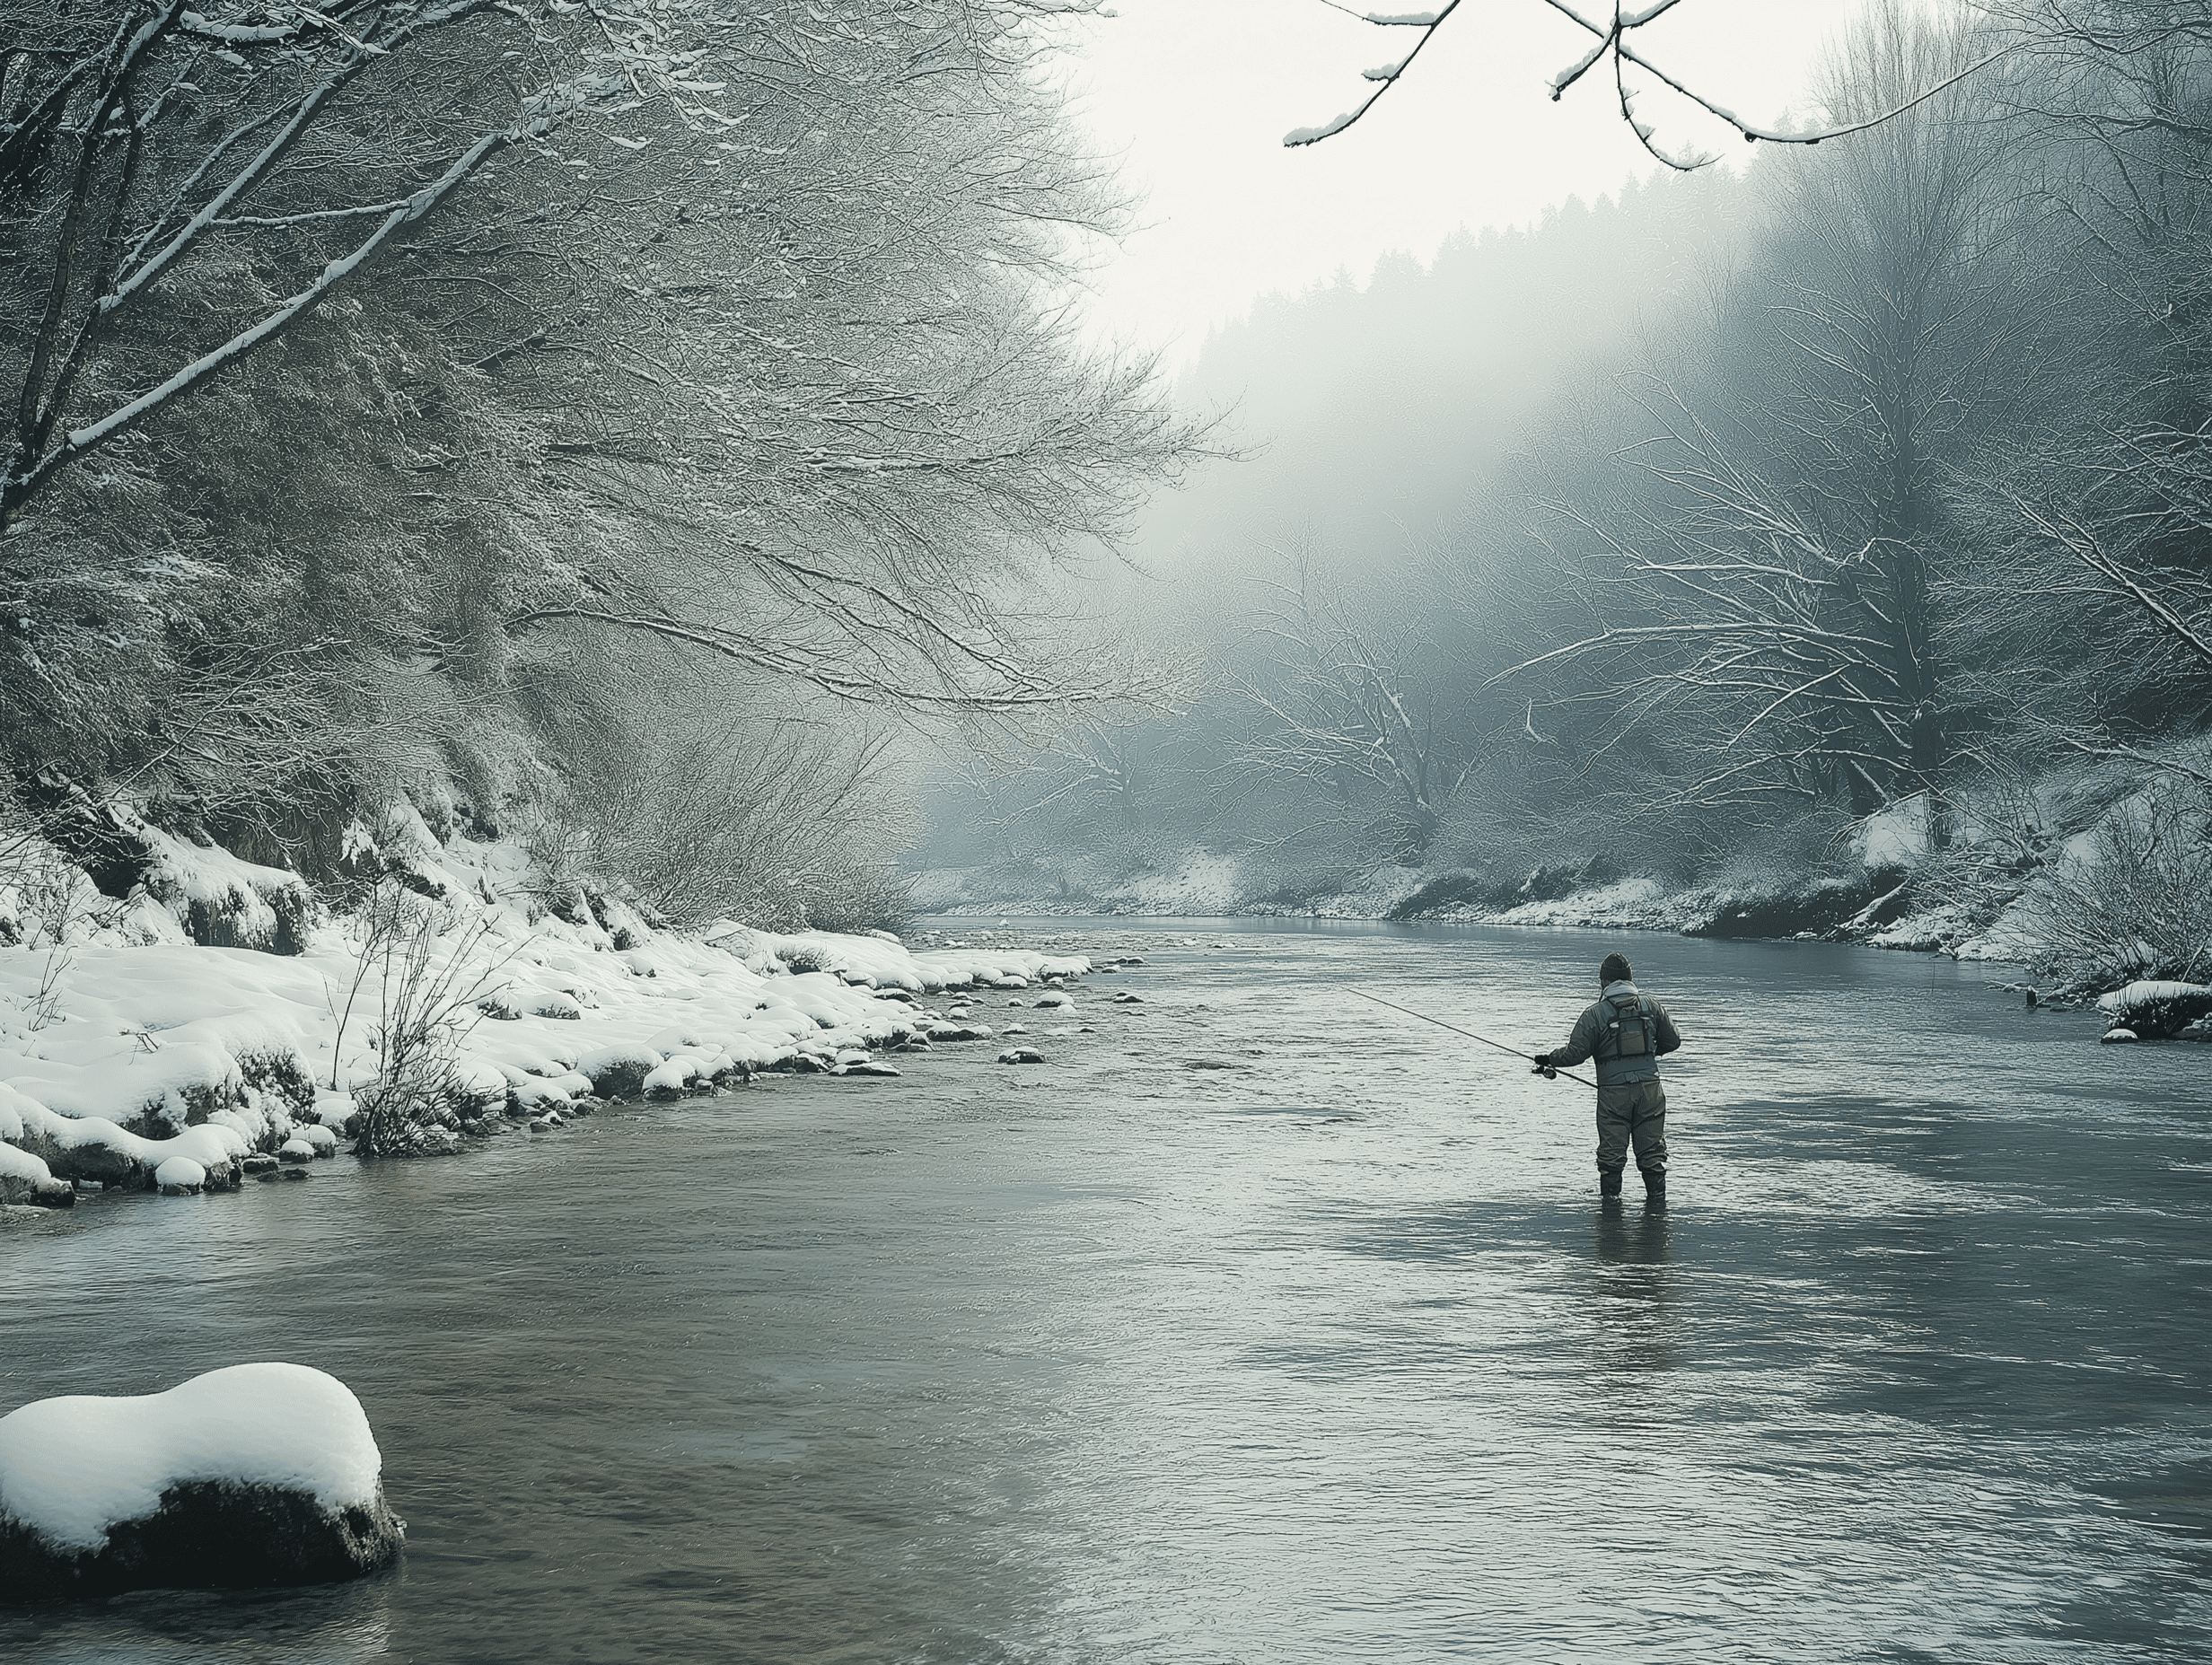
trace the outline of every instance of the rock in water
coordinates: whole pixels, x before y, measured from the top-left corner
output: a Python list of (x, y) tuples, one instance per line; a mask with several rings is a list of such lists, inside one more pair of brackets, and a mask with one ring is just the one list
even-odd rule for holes
[(269, 1362), (211, 1371), (164, 1393), (138, 1397), (69, 1396), (33, 1402), (0, 1419), (0, 1599), (98, 1596), (131, 1589), (295, 1586), (352, 1578), (390, 1564), (399, 1554), (405, 1525), (387, 1506), (381, 1485), (381, 1457), (357, 1399), (340, 1381), (310, 1367)]

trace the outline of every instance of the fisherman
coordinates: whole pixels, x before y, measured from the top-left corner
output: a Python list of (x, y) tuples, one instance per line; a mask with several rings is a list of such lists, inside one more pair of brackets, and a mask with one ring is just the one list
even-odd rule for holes
[(1649, 1202), (1664, 1203), (1667, 1150), (1664, 1131), (1665, 1099), (1655, 1060), (1681, 1047), (1681, 1038), (1663, 1005), (1638, 992), (1627, 958), (1616, 952), (1606, 955), (1600, 968), (1601, 997), (1581, 1015), (1565, 1047), (1533, 1056), (1537, 1073), (1548, 1077), (1593, 1056), (1596, 1062), (1597, 1163), (1602, 1197), (1617, 1197), (1621, 1194), (1624, 1167), (1631, 1141)]

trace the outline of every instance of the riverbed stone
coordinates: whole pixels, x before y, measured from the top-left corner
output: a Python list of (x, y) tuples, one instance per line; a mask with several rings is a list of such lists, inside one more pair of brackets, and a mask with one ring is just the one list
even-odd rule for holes
[(1004, 1050), (996, 1056), (996, 1062), (1005, 1065), (1021, 1065), (1041, 1064), (1046, 1062), (1046, 1056), (1040, 1050), (1031, 1047), (1015, 1047)]
[(955, 1042), (990, 1038), (995, 1031), (987, 1027), (959, 1024), (932, 1025), (926, 1032), (926, 1038), (932, 1042)]
[(391, 1509), (379, 1485), (373, 1505), (328, 1509), (305, 1491), (258, 1483), (193, 1481), (169, 1486), (154, 1515), (110, 1526), (105, 1543), (96, 1550), (69, 1551), (9, 1517), (0, 1513), (0, 1598), (13, 1599), (84, 1599), (133, 1590), (297, 1587), (355, 1578), (391, 1565), (400, 1553), (406, 1525)]
[(250, 1175), (267, 1174), (279, 1166), (278, 1160), (273, 1153), (257, 1152), (244, 1158), (241, 1164), (243, 1172)]
[(35, 1206), (51, 1209), (66, 1209), (75, 1206), (77, 1193), (75, 1186), (70, 1180), (56, 1178), (48, 1178), (33, 1181), (29, 1195), (29, 1202)]

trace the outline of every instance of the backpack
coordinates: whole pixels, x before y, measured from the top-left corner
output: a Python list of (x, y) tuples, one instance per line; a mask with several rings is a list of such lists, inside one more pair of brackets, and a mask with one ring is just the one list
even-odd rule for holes
[(1612, 1007), (1611, 1019), (1598, 1053), (1599, 1057), (1622, 1061), (1639, 1061), (1655, 1057), (1657, 1035), (1652, 1003), (1641, 995), (1630, 996), (1608, 996), (1606, 1003)]

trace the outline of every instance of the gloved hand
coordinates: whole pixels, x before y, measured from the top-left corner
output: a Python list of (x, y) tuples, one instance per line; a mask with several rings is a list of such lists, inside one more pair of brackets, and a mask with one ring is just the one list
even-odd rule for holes
[(1558, 1071), (1552, 1063), (1549, 1053), (1533, 1055), (1534, 1068), (1532, 1073), (1540, 1075), (1549, 1080), (1557, 1078)]

